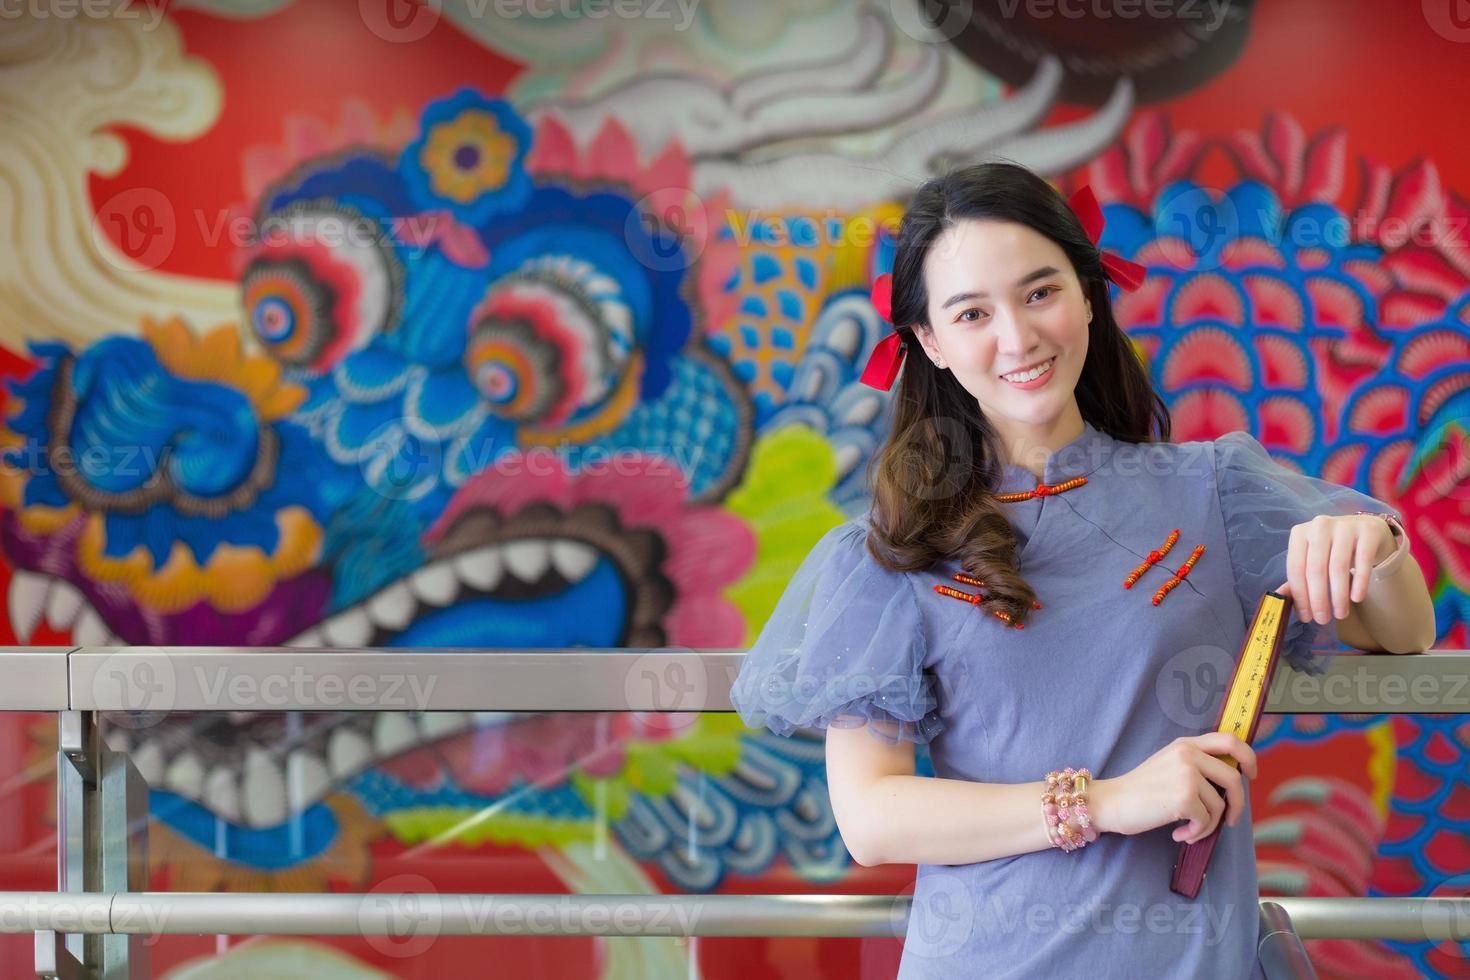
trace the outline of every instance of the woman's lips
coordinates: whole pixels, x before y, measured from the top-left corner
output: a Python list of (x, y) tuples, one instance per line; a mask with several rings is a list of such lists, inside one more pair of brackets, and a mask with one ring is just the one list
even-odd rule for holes
[(1050, 379), (1054, 373), (1056, 356), (1053, 356), (1046, 364), (1046, 369), (1042, 374), (1031, 380), (1023, 382), (1013, 381), (1003, 376), (1002, 380), (1014, 387), (1023, 390), (1030, 390), (1044, 386)]

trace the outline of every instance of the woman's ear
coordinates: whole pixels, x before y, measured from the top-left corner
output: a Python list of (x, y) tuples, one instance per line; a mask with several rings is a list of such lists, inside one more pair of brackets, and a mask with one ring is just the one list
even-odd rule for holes
[(923, 351), (937, 367), (945, 367), (943, 355), (939, 349), (932, 330), (928, 330), (921, 326), (914, 326), (913, 333), (923, 347)]

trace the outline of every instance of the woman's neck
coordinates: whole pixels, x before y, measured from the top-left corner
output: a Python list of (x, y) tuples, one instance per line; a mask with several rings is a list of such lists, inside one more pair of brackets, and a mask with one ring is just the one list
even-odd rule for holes
[(1070, 443), (1084, 432), (1084, 422), (1074, 399), (1069, 410), (1050, 423), (1032, 425), (1005, 420), (992, 422), (1000, 432), (1008, 464), (1022, 467), (1032, 473), (1040, 483), (1044, 478), (1046, 461), (1054, 451)]

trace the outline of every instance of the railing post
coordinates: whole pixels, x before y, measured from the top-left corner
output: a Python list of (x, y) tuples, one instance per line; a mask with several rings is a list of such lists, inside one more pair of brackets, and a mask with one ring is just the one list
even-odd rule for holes
[(1273, 902), (1262, 900), (1260, 904), (1260, 933), (1258, 954), (1262, 970), (1268, 980), (1317, 980), (1317, 974), (1306, 952), (1300, 936), (1295, 932), (1288, 914), (1282, 906)]
[[(148, 786), (127, 755), (104, 748), (97, 712), (69, 710), (58, 712), (57, 801), (58, 893), (142, 892), (147, 889)], [(145, 936), (36, 933), (36, 972), (39, 977), (72, 977), (105, 980), (131, 980), (149, 975), (149, 958)]]

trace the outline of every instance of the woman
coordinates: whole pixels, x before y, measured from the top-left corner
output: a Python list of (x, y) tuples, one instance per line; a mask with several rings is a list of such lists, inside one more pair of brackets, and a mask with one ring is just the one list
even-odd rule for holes
[[(824, 728), (829, 789), (840, 836), (857, 862), (919, 865), (899, 977), (1256, 977), (1258, 894), (1246, 779), (1258, 774), (1251, 747), (1214, 727), (1226, 684), (1261, 595), (1276, 589), (1294, 609), (1282, 655), (1297, 667), (1311, 662), (1313, 647), (1343, 643), (1371, 650), (1420, 652), (1435, 641), (1432, 601), (1395, 512), (1373, 497), (1281, 467), (1244, 431), (1210, 441), (1170, 444), (1168, 412), (1111, 312), (1108, 280), (1137, 289), (1143, 268), (1097, 248), (1103, 217), (1086, 189), (1069, 203), (1035, 173), (1009, 163), (965, 167), (921, 186), (902, 220), (891, 278), (875, 285), (874, 302), (898, 330), (877, 347), (863, 381), (886, 389), (901, 372), (891, 436), (876, 457), (873, 510), (828, 532), (806, 558), (744, 662), (731, 696), (745, 722), (787, 736), (798, 728)], [(1200, 894), (1191, 900), (1169, 889), (1180, 842), (1204, 839), (1225, 820)], [(915, 743), (928, 743), (935, 777), (915, 776)], [(1065, 768), (1090, 769), (1090, 784)]]

